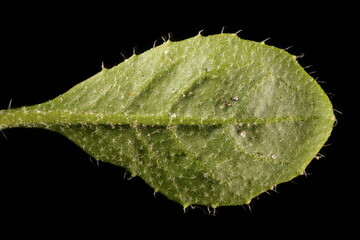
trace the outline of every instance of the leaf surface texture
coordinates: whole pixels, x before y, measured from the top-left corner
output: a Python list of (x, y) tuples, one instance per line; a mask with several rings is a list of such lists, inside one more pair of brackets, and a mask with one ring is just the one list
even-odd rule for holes
[(283, 50), (261, 43), (240, 39), (234, 34), (221, 34), (206, 37), (200, 36), (177, 42), (170, 41), (139, 55), (134, 55), (117, 66), (102, 71), (51, 101), (39, 105), (0, 111), (0, 129), (12, 127), (40, 127), (59, 132), (74, 142), (96, 159), (124, 167), (134, 176), (140, 176), (158, 192), (183, 205), (197, 204), (215, 207), (219, 206), (247, 204), (254, 197), (280, 183), (288, 181), (302, 173), (330, 136), (334, 121), (332, 105), (324, 92), (314, 79), (304, 71), (293, 56)]

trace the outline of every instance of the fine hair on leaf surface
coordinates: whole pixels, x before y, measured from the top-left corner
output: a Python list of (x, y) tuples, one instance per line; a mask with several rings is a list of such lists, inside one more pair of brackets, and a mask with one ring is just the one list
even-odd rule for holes
[(199, 35), (182, 41), (174, 42), (169, 40), (139, 55), (134, 55), (111, 69), (105, 69), (52, 100), (38, 105), (0, 111), (0, 130), (13, 127), (42, 128), (60, 133), (75, 143), (95, 159), (123, 167), (134, 176), (139, 176), (155, 190), (186, 207), (193, 204), (213, 207), (248, 204), (251, 199), (283, 182), (288, 181), (301, 174), (326, 142), (332, 130), (335, 118), (330, 100), (318, 84), (296, 61), (296, 57), (281, 49), (258, 42), (241, 39), (235, 34), (222, 34), (203, 37)]

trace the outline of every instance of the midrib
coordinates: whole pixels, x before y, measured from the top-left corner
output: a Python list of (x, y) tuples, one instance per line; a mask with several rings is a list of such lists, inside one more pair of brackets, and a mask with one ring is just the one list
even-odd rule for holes
[(116, 125), (135, 125), (139, 124), (144, 125), (156, 125), (160, 126), (177, 125), (210, 125), (251, 124), (261, 125), (285, 122), (295, 122), (313, 119), (315, 120), (324, 118), (324, 116), (317, 116), (313, 115), (307, 116), (286, 116), (263, 118), (246, 118), (242, 119), (230, 117), (203, 117), (179, 116), (175, 114), (151, 115), (128, 115), (117, 113), (75, 112), (62, 110), (51, 111), (29, 110), (25, 108), (21, 108), (17, 109), (5, 110), (0, 111), (0, 129), (15, 127), (45, 127), (48, 125), (62, 125), (85, 124), (104, 124), (113, 126)]

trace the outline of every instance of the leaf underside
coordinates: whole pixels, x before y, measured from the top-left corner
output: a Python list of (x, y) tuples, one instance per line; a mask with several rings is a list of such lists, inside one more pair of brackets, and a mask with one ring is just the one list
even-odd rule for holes
[(200, 35), (180, 42), (167, 42), (142, 54), (133, 56), (111, 69), (105, 69), (51, 101), (33, 106), (0, 111), (0, 130), (11, 127), (39, 127), (59, 132), (71, 140), (96, 159), (124, 167), (134, 176), (139, 176), (157, 191), (186, 207), (195, 204), (215, 207), (219, 206), (248, 204), (254, 197), (280, 183), (288, 181), (303, 173), (306, 167), (322, 147), (330, 135), (334, 120), (332, 106), (327, 96), (314, 79), (304, 71), (293, 56), (283, 50), (261, 43), (240, 39), (234, 34), (221, 34), (204, 37)]

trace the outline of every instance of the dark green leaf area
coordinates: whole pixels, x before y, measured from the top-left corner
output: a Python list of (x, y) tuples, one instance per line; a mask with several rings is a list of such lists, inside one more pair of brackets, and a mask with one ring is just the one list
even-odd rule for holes
[[(312, 142), (317, 141), (322, 130), (314, 129), (317, 121), (310, 119), (299, 122), (280, 123), (265, 125), (251, 124), (219, 126), (215, 125), (205, 126), (190, 126), (186, 125), (172, 126), (121, 125), (113, 127), (105, 125), (76, 126), (56, 128), (54, 130), (63, 134), (77, 144), (94, 157), (126, 168), (134, 176), (140, 176), (157, 191), (180, 203), (185, 206), (192, 204), (198, 204), (211, 206), (236, 205), (249, 203), (253, 197), (273, 187), (281, 182), (287, 181), (303, 172), (307, 164), (296, 161), (297, 157), (311, 159), (312, 152), (317, 150)], [(310, 132), (311, 137), (304, 138), (300, 132), (305, 130)]]

